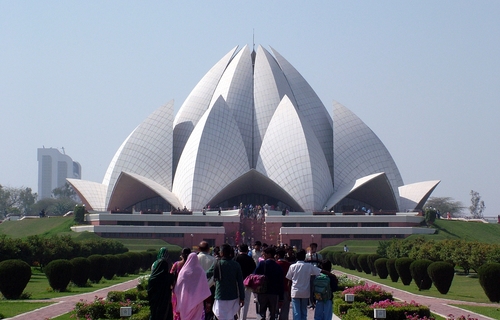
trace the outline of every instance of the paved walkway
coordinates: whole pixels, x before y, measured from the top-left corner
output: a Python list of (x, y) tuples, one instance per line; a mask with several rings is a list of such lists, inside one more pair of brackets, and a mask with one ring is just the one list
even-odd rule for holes
[[(137, 279), (129, 281), (89, 293), (63, 297), (47, 300), (43, 300), (43, 302), (53, 301), (55, 303), (51, 305), (7, 319), (24, 320), (45, 320), (53, 318), (71, 311), (79, 300), (93, 301), (96, 296), (101, 297), (106, 297), (109, 291), (123, 291), (137, 286)], [(348, 275), (351, 277), (364, 280), (371, 285), (376, 284), (382, 287), (384, 290), (392, 293), (394, 298), (405, 301), (414, 301), (420, 304), (428, 306), (432, 312), (445, 318), (452, 313), (456, 317), (463, 315), (469, 315), (480, 320), (496, 320), (491, 318), (449, 305), (453, 304), (489, 306), (498, 308), (498, 304), (476, 303), (429, 297), (411, 293), (397, 289), (360, 277)], [(253, 320), (257, 319), (253, 303), (249, 309), (248, 320)], [(308, 319), (313, 319), (313, 310), (308, 310)], [(290, 308), (290, 314), (289, 319), (292, 319), (292, 311)], [(335, 271), (336, 274), (344, 274), (341, 272)], [(335, 320), (339, 319), (334, 315)]]

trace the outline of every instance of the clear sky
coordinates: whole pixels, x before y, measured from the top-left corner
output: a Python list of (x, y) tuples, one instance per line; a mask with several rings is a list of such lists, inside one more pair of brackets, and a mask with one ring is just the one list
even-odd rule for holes
[(101, 182), (114, 153), (132, 130), (157, 108), (174, 98), (177, 110), (202, 76), (233, 47), (253, 43), (275, 48), (304, 76), (331, 112), (334, 99), (349, 108), (375, 132), (391, 153), (406, 183), (437, 179), (442, 181), (432, 196), (449, 196), (470, 206), (470, 190), (478, 191), (486, 205), (485, 216), (500, 215), (500, 124), (500, 1), (152, 1), (25, 1), (3, 0), (0, 6), (0, 184), (13, 187), (30, 187), (37, 192), (37, 147), (65, 148), (67, 154), (82, 165), (83, 179)]

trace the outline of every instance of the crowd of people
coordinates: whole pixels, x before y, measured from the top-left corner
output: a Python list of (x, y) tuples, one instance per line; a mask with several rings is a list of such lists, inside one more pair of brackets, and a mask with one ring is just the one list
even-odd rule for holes
[[(237, 247), (232, 247), (228, 244), (224, 244), (219, 247), (211, 248), (207, 242), (203, 241), (199, 244), (197, 254), (187, 247), (182, 250), (180, 260), (172, 264), (166, 248), (161, 248), (153, 265), (148, 285), (148, 293), (152, 320), (228, 320), (241, 319), (246, 320), (253, 296), (257, 317), (261, 319), (288, 319), (291, 305), (294, 320), (306, 320), (308, 307), (314, 309), (314, 320), (332, 320), (332, 297), (337, 285), (337, 279), (331, 271), (332, 265), (317, 252), (317, 243), (311, 243), (308, 251), (295, 249), (288, 246), (268, 246), (257, 240), (250, 251), (248, 244), (242, 244)], [(250, 275), (265, 275), (265, 289), (256, 292), (244, 285), (244, 280)], [(319, 287), (322, 291), (318, 292)]]

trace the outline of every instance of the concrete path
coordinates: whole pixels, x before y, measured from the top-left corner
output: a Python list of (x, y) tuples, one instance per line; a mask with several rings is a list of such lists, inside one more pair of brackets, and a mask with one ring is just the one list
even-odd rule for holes
[[(7, 319), (24, 320), (47, 320), (69, 312), (73, 309), (76, 303), (82, 300), (93, 301), (95, 297), (106, 297), (109, 291), (123, 291), (137, 286), (137, 279), (136, 279), (88, 293), (46, 300), (42, 302), (52, 301), (56, 303), (30, 312)], [(452, 313), (456, 317), (463, 315), (468, 315), (479, 320), (494, 320), (494, 319), (478, 314), (456, 307), (449, 304), (461, 304), (498, 307), (500, 306), (496, 304), (476, 303), (430, 297), (414, 294), (359, 277), (348, 275), (351, 277), (364, 280), (371, 285), (376, 284), (382, 287), (386, 291), (391, 292), (395, 298), (404, 301), (414, 301), (420, 304), (428, 306), (432, 312), (445, 318)], [(249, 309), (248, 320), (255, 320), (257, 319), (253, 303)], [(308, 319), (313, 319), (313, 310), (308, 310)], [(289, 319), (292, 320), (292, 311), (290, 308), (290, 314)], [(333, 319), (338, 320), (339, 318), (334, 315)], [(343, 272), (334, 271), (339, 275)]]

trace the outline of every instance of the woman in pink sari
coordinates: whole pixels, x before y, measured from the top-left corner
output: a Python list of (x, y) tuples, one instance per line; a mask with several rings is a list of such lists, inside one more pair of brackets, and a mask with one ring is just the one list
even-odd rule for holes
[(196, 253), (190, 253), (178, 276), (174, 291), (177, 298), (177, 303), (175, 312), (177, 312), (182, 320), (200, 320), (204, 319), (204, 306), (203, 302), (211, 293), (208, 284), (206, 274), (199, 262)]

